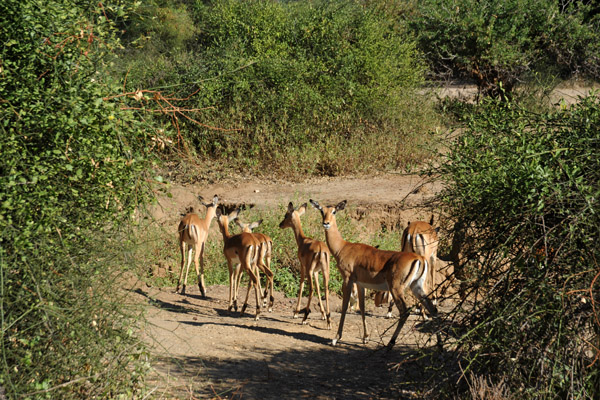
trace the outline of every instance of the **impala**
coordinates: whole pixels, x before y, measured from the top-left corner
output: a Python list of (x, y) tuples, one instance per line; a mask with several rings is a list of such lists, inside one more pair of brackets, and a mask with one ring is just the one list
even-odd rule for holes
[[(198, 276), (198, 284), (202, 297), (206, 299), (206, 294), (204, 280), (204, 266), (203, 257), (205, 248), (205, 244), (212, 219), (215, 217), (218, 198), (216, 194), (211, 202), (203, 205), (207, 207), (205, 218), (201, 219), (194, 211), (193, 206), (189, 211), (181, 220), (178, 227), (179, 244), (181, 255), (181, 265), (179, 277), (176, 289), (178, 293), (181, 284), (185, 262), (185, 248), (188, 247), (187, 267), (186, 268), (181, 294), (185, 294), (189, 270), (193, 252), (194, 254), (194, 261), (196, 272)], [(201, 268), (199, 268), (199, 261), (200, 259)]]
[(346, 207), (346, 199), (335, 206), (322, 207), (319, 203), (311, 199), (311, 204), (321, 212), (328, 247), (337, 261), (337, 266), (343, 278), (343, 295), (342, 312), (336, 337), (331, 341), (334, 346), (342, 337), (342, 332), (351, 292), (354, 282), (358, 285), (359, 302), (364, 330), (363, 343), (368, 340), (368, 332), (365, 318), (364, 293), (365, 288), (383, 291), (390, 291), (400, 314), (398, 324), (387, 347), (392, 348), (400, 331), (408, 317), (408, 309), (406, 303), (404, 291), (408, 287), (433, 316), (437, 315), (437, 309), (426, 296), (424, 285), (427, 274), (428, 264), (424, 257), (413, 253), (380, 250), (365, 244), (348, 242), (343, 239), (338, 229), (336, 221), (336, 213)]
[[(306, 325), (308, 316), (310, 312), (310, 305), (313, 293), (313, 281), (316, 285), (322, 319), (327, 321), (327, 329), (331, 329), (328, 286), (329, 278), (329, 267), (331, 254), (327, 245), (323, 242), (312, 239), (305, 236), (302, 229), (300, 218), (305, 212), (307, 207), (306, 203), (295, 209), (292, 202), (290, 202), (284, 218), (279, 225), (280, 229), (291, 228), (294, 234), (298, 248), (298, 257), (300, 261), (300, 285), (297, 303), (293, 318), (297, 318), (300, 311), (300, 306), (305, 279), (308, 279), (309, 289), (309, 293), (305, 316), (301, 322)], [(318, 273), (322, 272), (325, 292), (326, 312), (324, 308), (321, 297)]]
[(217, 221), (224, 240), (224, 247), (223, 252), (227, 260), (229, 272), (229, 302), (228, 311), (235, 309), (237, 312), (237, 296), (239, 276), (242, 272), (246, 272), (250, 278), (249, 289), (241, 311), (242, 315), (246, 310), (249, 293), (254, 286), (256, 299), (257, 309), (255, 319), (258, 320), (260, 313), (260, 283), (258, 279), (258, 272), (255, 265), (258, 255), (258, 250), (259, 244), (254, 235), (245, 232), (235, 235), (230, 235), (228, 226), (230, 221), (236, 219), (239, 212), (239, 208), (227, 215), (223, 214), (217, 209)]
[[(262, 222), (262, 220), (250, 223), (244, 223), (237, 219), (236, 222), (243, 232), (252, 233), (259, 243), (257, 263), (259, 269), (266, 275), (267, 279), (265, 290), (263, 296), (263, 307), (267, 307), (267, 294), (269, 294), (268, 312), (272, 312), (274, 300), (273, 294), (274, 286), (274, 275), (270, 267), (271, 266), (272, 252), (272, 247), (273, 243), (270, 237), (261, 233), (253, 233), (253, 230), (259, 226)], [(239, 281), (237, 285), (239, 288)]]
[(433, 228), (434, 216), (432, 215), (429, 223), (421, 221), (409, 222), (402, 235), (402, 251), (409, 252), (413, 252), (422, 256), (430, 263), (429, 276), (425, 286), (429, 288), (433, 301), (433, 305), (437, 303), (435, 292), (436, 284), (436, 269), (438, 242), (439, 242), (438, 234), (439, 228)]
[[(426, 292), (431, 292), (432, 302), (435, 306), (437, 302), (435, 293), (437, 269), (436, 268), (438, 243), (439, 241), (437, 234), (440, 228), (433, 228), (434, 215), (432, 215), (429, 223), (421, 221), (409, 222), (403, 233), (401, 242), (403, 252), (413, 252), (423, 256), (429, 263), (429, 276), (425, 283)], [(386, 318), (391, 318), (393, 306), (393, 299), (389, 298), (389, 292), (377, 292), (375, 296), (375, 306), (382, 306), (385, 302), (389, 301), (388, 310)], [(421, 308), (421, 313), (424, 319), (427, 319), (424, 310)]]

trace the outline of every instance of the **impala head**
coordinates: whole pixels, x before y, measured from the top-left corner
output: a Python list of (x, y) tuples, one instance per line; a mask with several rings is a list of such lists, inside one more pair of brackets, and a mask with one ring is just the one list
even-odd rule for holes
[(310, 203), (321, 212), (322, 217), (323, 221), (323, 226), (327, 232), (332, 226), (336, 225), (336, 218), (335, 216), (336, 212), (344, 209), (347, 203), (347, 200), (342, 201), (335, 206), (328, 206), (322, 207), (318, 202), (311, 199)]
[(235, 220), (237, 224), (242, 230), (243, 232), (252, 233), (252, 231), (258, 227), (263, 221), (262, 219), (258, 221), (250, 223), (244, 223), (240, 221), (240, 220), (236, 218)]
[(211, 218), (215, 216), (216, 209), (218, 201), (218, 196), (215, 194), (211, 202), (204, 203), (204, 199), (202, 196), (198, 196), (198, 198), (202, 204), (206, 207), (208, 217)]
[(236, 219), (240, 211), (240, 208), (236, 209), (230, 213), (228, 214), (223, 214), (221, 210), (222, 209), (217, 208), (216, 211), (217, 220), (220, 228), (222, 230), (226, 228), (228, 229), (228, 226), (230, 222)]
[(291, 201), (288, 205), (287, 211), (283, 219), (279, 225), (279, 229), (290, 228), (293, 226), (293, 222), (295, 218), (298, 218), (304, 214), (306, 210), (307, 204), (306, 202), (297, 208), (294, 208), (293, 204)]

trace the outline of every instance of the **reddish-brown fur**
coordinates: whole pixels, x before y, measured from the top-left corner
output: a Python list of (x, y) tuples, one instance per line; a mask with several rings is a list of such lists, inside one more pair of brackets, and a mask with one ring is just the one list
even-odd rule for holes
[(234, 211), (228, 215), (221, 214), (220, 210), (217, 210), (217, 221), (223, 237), (224, 243), (224, 247), (223, 251), (228, 263), (230, 281), (229, 298), (229, 312), (233, 307), (237, 312), (237, 297), (239, 276), (242, 272), (246, 272), (250, 277), (250, 286), (241, 311), (242, 315), (246, 308), (249, 295), (251, 288), (254, 287), (255, 291), (257, 308), (255, 320), (258, 320), (260, 313), (260, 283), (258, 277), (258, 271), (255, 264), (258, 256), (258, 249), (259, 245), (254, 235), (245, 232), (235, 235), (230, 235), (228, 226), (230, 220), (236, 219), (239, 210)]
[(336, 259), (338, 268), (344, 281), (343, 288), (343, 294), (342, 313), (337, 334), (332, 342), (333, 346), (341, 339), (351, 291), (354, 283), (358, 285), (359, 302), (363, 323), (364, 332), (363, 341), (367, 342), (368, 334), (364, 310), (364, 287), (379, 290), (389, 290), (400, 313), (400, 319), (387, 348), (393, 347), (397, 337), (408, 316), (404, 291), (409, 286), (413, 293), (422, 303), (432, 315), (437, 315), (437, 309), (426, 296), (423, 285), (427, 268), (427, 261), (420, 255), (413, 253), (380, 250), (365, 244), (348, 242), (343, 239), (337, 227), (335, 213), (345, 208), (346, 201), (340, 202), (337, 206), (321, 207), (318, 202), (310, 200), (311, 204), (321, 211), (328, 247)]
[[(188, 253), (187, 266), (183, 283), (181, 294), (185, 294), (192, 253), (194, 253), (194, 261), (195, 267), (198, 277), (198, 284), (202, 297), (206, 297), (204, 278), (204, 271), (203, 254), (210, 224), (216, 213), (216, 208), (219, 197), (215, 195), (212, 202), (204, 204), (207, 208), (205, 219), (202, 219), (195, 213), (193, 208), (183, 217), (179, 224), (178, 229), (179, 244), (181, 255), (181, 266), (176, 291), (178, 292), (181, 284), (185, 262), (185, 247), (188, 246)], [(201, 268), (199, 268), (199, 262), (200, 260)]]
[[(303, 288), (305, 280), (308, 279), (309, 289), (309, 293), (305, 316), (301, 322), (305, 325), (310, 311), (310, 305), (313, 293), (313, 284), (316, 284), (317, 291), (317, 295), (323, 320), (327, 319), (327, 329), (331, 329), (330, 311), (329, 304), (329, 293), (328, 289), (330, 253), (329, 249), (325, 243), (306, 237), (303, 232), (301, 224), (300, 217), (305, 213), (307, 205), (306, 203), (295, 209), (292, 203), (290, 202), (285, 216), (279, 225), (280, 229), (291, 228), (294, 233), (298, 248), (298, 257), (300, 261), (300, 284), (296, 308), (293, 316), (295, 319), (299, 315)], [(323, 275), (325, 294), (326, 310), (324, 309), (321, 298), (318, 275), (320, 270)]]

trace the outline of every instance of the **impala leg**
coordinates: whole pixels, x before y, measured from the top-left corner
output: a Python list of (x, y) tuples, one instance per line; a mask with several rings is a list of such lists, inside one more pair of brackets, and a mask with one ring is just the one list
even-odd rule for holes
[(388, 311), (385, 318), (392, 318), (392, 314), (394, 303), (393, 297), (390, 291), (389, 293), (389, 297)]
[(331, 329), (330, 307), (329, 304), (329, 293), (328, 289), (329, 279), (329, 272), (328, 268), (323, 268), (323, 277), (325, 296), (326, 307), (326, 311), (327, 329)]
[(300, 311), (300, 307), (305, 278), (304, 268), (301, 265), (300, 282), (296, 308), (294, 313), (293, 316), (294, 319), (297, 318)]
[(188, 245), (188, 252), (186, 270), (185, 272), (183, 284), (181, 294), (185, 294), (188, 277), (189, 272), (189, 268), (191, 264), (192, 260), (192, 254), (194, 250), (194, 246), (192, 245)]
[(432, 302), (427, 296), (425, 291), (422, 287), (415, 285), (411, 285), (411, 289), (413, 293), (421, 303), (427, 310), (432, 317), (436, 317), (438, 312), (436, 306)]
[(307, 319), (311, 311), (310, 306), (313, 294), (314, 289), (313, 274), (309, 272), (308, 277), (309, 292), (306, 310), (302, 323), (303, 325), (307, 323)]
[(321, 314), (321, 320), (325, 320), (326, 318), (325, 311), (321, 297), (320, 287), (319, 280), (319, 276), (318, 272), (315, 271), (313, 275), (314, 275), (315, 284), (316, 288), (317, 296), (319, 303), (320, 310)]
[(408, 318), (408, 311), (405, 300), (404, 295), (404, 286), (399, 288), (390, 288), (390, 293), (392, 294), (393, 300), (397, 307), (399, 311), (400, 316), (395, 330), (390, 341), (387, 346), (388, 351), (392, 349), (401, 330), (405, 323)]
[[(204, 242), (196, 250), (194, 260), (195, 267), (198, 279), (198, 284), (201, 295), (204, 298), (206, 298), (204, 283), (204, 267), (203, 262)], [(200, 269), (199, 264), (199, 260), (203, 267)]]
[(200, 269), (201, 267), (200, 273), (201, 271), (200, 276), (199, 280), (200, 280), (199, 284), (201, 285), (200, 288), (203, 297), (206, 298), (206, 290), (204, 278), (204, 259), (205, 247), (205, 243), (202, 243), (201, 249), (202, 249), (200, 256)]
[[(419, 279), (411, 284), (411, 290), (413, 293), (421, 303), (428, 311), (432, 318), (436, 318), (438, 314), (437, 308), (427, 296), (426, 292), (421, 279)], [(440, 333), (436, 331), (436, 337), (438, 346), (442, 347), (442, 341)], [(427, 267), (427, 263), (425, 263), (425, 268)]]
[(259, 300), (260, 298), (261, 302), (263, 301), (261, 284), (260, 279), (260, 271), (257, 262), (257, 264), (253, 266), (254, 268), (253, 270), (257, 280), (256, 284), (259, 295)]
[(241, 284), (241, 283), (243, 272), (241, 268), (241, 264), (237, 264), (236, 269), (236, 276), (234, 288), (235, 288), (235, 292), (234, 299), (238, 300), (237, 299), (237, 295), (238, 295)]
[[(250, 277), (250, 285), (254, 286), (255, 291), (256, 303), (257, 308), (256, 313), (255, 320), (258, 320), (260, 317), (260, 311), (261, 306), (260, 297), (260, 285), (258, 277), (258, 270), (253, 270), (250, 264), (246, 264), (247, 269), (246, 270)], [(243, 305), (246, 307), (246, 304)]]
[(270, 286), (269, 299), (269, 307), (268, 311), (272, 313), (274, 302), (274, 298), (273, 294), (274, 290), (274, 274), (270, 268), (271, 264), (272, 253), (271, 244), (269, 244), (269, 248), (267, 249), (266, 260), (266, 267), (270, 274), (269, 279)]
[(340, 339), (341, 341), (342, 335), (343, 327), (348, 306), (349, 302), (350, 296), (354, 282), (351, 280), (347, 280), (343, 286), (343, 296), (342, 309), (341, 316), (336, 337), (332, 341), (332, 345), (335, 346)]
[(241, 281), (242, 275), (242, 269), (241, 264), (237, 263), (234, 270), (233, 289), (233, 301), (234, 309), (237, 313), (238, 307), (237, 298)]
[(184, 268), (185, 264), (185, 246), (186, 246), (185, 242), (181, 241), (180, 240), (180, 244), (181, 262), (180, 272), (177, 285), (175, 292), (179, 292), (180, 287), (183, 275)]
[(365, 288), (359, 285), (358, 290), (359, 307), (361, 311), (361, 315), (362, 319), (364, 332), (363, 339), (363, 344), (367, 343), (369, 337), (367, 323), (366, 324), (365, 301)]
[[(230, 313), (233, 307), (234, 307), (233, 298), (235, 287), (235, 282), (237, 278), (232, 264), (228, 259), (229, 279), (229, 303), (228, 310)], [(235, 305), (237, 312), (237, 304), (236, 307)]]
[(437, 287), (436, 282), (436, 257), (433, 253), (430, 258), (430, 271), (431, 297), (433, 305), (437, 305), (437, 295), (436, 291)]
[[(265, 288), (264, 292), (261, 296), (263, 300), (263, 307), (267, 307), (267, 301), (268, 303), (267, 295), (269, 287), (269, 276), (266, 270), (265, 257), (267, 243), (263, 243), (259, 248), (259, 253), (257, 259), (257, 266), (260, 271), (265, 275)], [(260, 282), (260, 274), (258, 275), (259, 280)]]
[[(264, 256), (266, 248), (265, 249), (264, 245), (259, 248), (259, 253), (257, 258), (256, 267), (255, 269), (259, 283), (258, 288), (261, 293), (261, 297), (263, 302), (263, 307), (267, 307), (267, 295), (269, 287), (269, 277), (272, 272), (268, 270), (264, 261)], [(264, 274), (266, 278), (265, 282), (266, 286), (265, 285), (264, 296), (262, 293), (262, 289), (260, 283), (260, 271)]]
[[(264, 302), (263, 306), (268, 306), (268, 312), (272, 312), (273, 310), (274, 299), (273, 295), (274, 279), (274, 274), (265, 264), (265, 268), (264, 272), (267, 280), (266, 285), (264, 292)], [(267, 292), (269, 295), (268, 305), (267, 303)]]
[(248, 289), (246, 295), (241, 311), (240, 315), (242, 315), (244, 314), (247, 307), (249, 296), (251, 291), (254, 286), (254, 283), (250, 277), (248, 284)]
[[(410, 284), (411, 291), (415, 296), (428, 311), (432, 317), (437, 316), (437, 309), (432, 303), (427, 296), (426, 284), (427, 270), (421, 275), (421, 277)], [(428, 262), (424, 262), (424, 268), (427, 269), (428, 267)]]

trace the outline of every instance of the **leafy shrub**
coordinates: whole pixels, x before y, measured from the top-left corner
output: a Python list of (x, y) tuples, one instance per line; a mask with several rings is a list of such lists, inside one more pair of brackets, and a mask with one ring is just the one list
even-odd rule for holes
[(0, 256), (1, 276), (0, 316), (2, 320), (0, 382), (9, 397), (42, 398), (132, 397), (140, 388), (144, 367), (140, 357), (144, 351), (133, 334), (136, 314), (123, 309), (117, 289), (119, 274), (109, 250), (120, 248), (115, 238), (121, 223), (146, 196), (140, 175), (148, 166), (144, 156), (145, 134), (131, 113), (123, 110), (121, 100), (109, 97), (121, 91), (100, 73), (105, 55), (118, 45), (113, 23), (129, 11), (120, 1), (96, 3), (75, 1), (45, 2), (7, 0), (0, 4), (0, 129), (2, 133), (0, 141)]
[[(425, 151), (418, 146), (424, 142), (421, 132), (429, 130), (427, 123), (437, 119), (430, 104), (414, 92), (423, 81), (424, 67), (410, 34), (378, 7), (366, 6), (354, 1), (312, 3), (261, 1), (240, 2), (228, 1), (196, 2), (190, 10), (195, 21), (193, 41), (189, 39), (187, 48), (178, 52), (162, 52), (149, 61), (141, 52), (120, 68), (127, 73), (127, 88), (131, 91), (141, 88), (168, 88), (181, 98), (190, 98), (182, 104), (188, 109), (202, 110), (178, 121), (185, 137), (198, 156), (236, 169), (261, 173), (266, 168), (292, 176), (305, 174), (336, 175), (349, 172), (403, 167), (419, 159)], [(418, 101), (423, 107), (414, 107)]]
[(456, 78), (473, 78), (484, 94), (501, 97), (511, 92), (515, 85), (538, 73), (565, 76), (581, 75), (598, 79), (600, 62), (599, 31), (600, 18), (590, 3), (578, 2), (515, 0), (498, 2), (494, 1), (458, 0), (427, 0), (416, 4), (416, 15), (410, 17), (408, 22), (418, 37), (419, 48), (423, 51), (436, 74)]
[(599, 150), (600, 102), (597, 94), (591, 94), (577, 104), (544, 113), (531, 113), (510, 103), (503, 106), (490, 102), (474, 109), (466, 118), (467, 129), (460, 137), (440, 169), (448, 185), (443, 197), (443, 203), (451, 220), (458, 221), (467, 246), (463, 248), (463, 269), (458, 271), (468, 283), (467, 295), (474, 302), (467, 315), (460, 319), (459, 348), (466, 350), (469, 366), (479, 376), (490, 376), (501, 382), (505, 374), (508, 386), (520, 398), (598, 398), (598, 343), (600, 331), (598, 308), (600, 295), (594, 283), (598, 280), (600, 255), (597, 241), (599, 234), (598, 200), (600, 195), (600, 165)]

